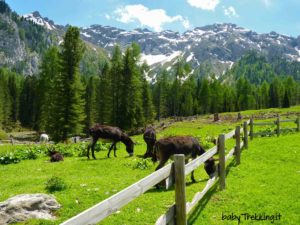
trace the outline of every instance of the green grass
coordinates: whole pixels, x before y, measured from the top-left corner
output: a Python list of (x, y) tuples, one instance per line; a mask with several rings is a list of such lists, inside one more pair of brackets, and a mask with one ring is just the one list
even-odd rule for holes
[[(26, 224), (35, 225), (40, 224), (55, 225), (60, 223), (107, 198), (153, 172), (156, 166), (151, 163), (147, 164), (146, 168), (136, 167), (141, 160), (137, 155), (143, 155), (146, 150), (146, 146), (141, 135), (133, 137), (136, 144), (134, 157), (128, 158), (123, 144), (118, 144), (117, 158), (106, 158), (107, 151), (96, 152), (97, 160), (88, 160), (84, 157), (75, 157), (65, 158), (65, 162), (55, 163), (49, 163), (47, 156), (33, 160), (24, 160), (17, 164), (0, 165), (0, 202), (12, 196), (25, 193), (46, 193), (45, 184), (52, 176), (61, 177), (67, 185), (67, 189), (52, 193), (63, 207), (55, 213), (59, 219), (52, 221), (31, 220), (20, 224)], [(268, 186), (274, 182), (273, 170), (281, 167), (268, 163), (269, 152), (278, 140), (290, 137), (300, 137), (295, 135), (276, 138), (255, 139), (250, 145), (249, 151), (244, 151), (242, 155), (242, 164), (237, 167), (232, 167), (228, 177), (226, 191), (220, 192), (215, 190), (209, 202), (216, 202), (224, 204), (220, 209), (231, 209), (232, 203), (228, 204), (231, 198), (238, 196), (234, 203), (241, 202), (246, 206), (259, 200), (263, 194), (262, 190), (256, 192), (256, 196), (250, 195), (257, 189), (249, 188), (256, 179), (264, 181), (265, 173), (269, 178), (264, 183)], [(135, 225), (154, 224), (158, 217), (166, 211), (168, 207), (174, 203), (174, 190), (164, 191), (153, 188), (124, 207), (118, 212), (105, 219), (101, 224), (126, 224)], [(207, 140), (216, 137), (221, 133), (226, 133), (242, 122), (236, 120), (236, 113), (227, 114), (221, 114), (221, 122), (212, 122), (212, 116), (201, 116), (194, 121), (176, 122), (158, 134), (158, 138), (173, 135), (190, 135), (198, 137), (203, 144), (208, 148), (214, 145)], [(212, 210), (207, 212), (197, 208), (190, 220), (197, 224), (214, 224), (220, 224), (219, 214), (212, 215), (214, 209), (206, 206), (203, 208)], [(187, 200), (190, 201), (196, 192), (202, 190), (208, 178), (201, 166), (195, 173), (195, 178), (199, 181), (195, 184), (191, 184), (189, 175), (187, 179)], [(281, 173), (275, 177), (281, 184), (290, 180), (292, 176)], [(0, 153), (15, 150), (11, 145), (0, 146)], [(280, 197), (281, 201), (286, 205), (292, 204), (289, 198)], [(226, 145), (227, 151), (234, 145), (234, 140), (229, 140)], [(256, 111), (245, 111), (242, 115), (250, 115), (260, 113)], [(220, 197), (214, 200), (214, 196), (227, 193), (230, 198)], [(271, 201), (265, 207), (273, 208), (278, 205)], [(284, 156), (288, 158), (295, 157), (294, 153), (288, 152)], [(295, 107), (288, 110), (299, 113), (300, 107)], [(256, 166), (260, 163), (264, 165), (262, 170), (258, 170)], [(239, 188), (242, 181), (247, 182), (245, 188)], [(296, 193), (295, 188), (291, 186), (288, 193)], [(247, 164), (250, 159), (253, 168), (249, 169)], [(255, 151), (262, 153), (262, 157), (254, 155)], [(285, 143), (292, 147), (291, 141)], [(254, 199), (246, 201), (249, 196)], [(282, 113), (289, 112), (283, 109)], [(231, 180), (236, 183), (231, 184)]]
[[(281, 220), (277, 220), (274, 224), (293, 225), (300, 224), (300, 213), (299, 215), (300, 205), (299, 179), (300, 173), (300, 133), (277, 138), (277, 137), (255, 139), (251, 142), (248, 150), (244, 150), (242, 154), (241, 165), (228, 167), (230, 171), (226, 178), (227, 189), (221, 192), (215, 187), (197, 207), (191, 215), (189, 219), (189, 224), (208, 224), (212, 225), (216, 224), (238, 224), (237, 220), (233, 221), (227, 220), (222, 220), (222, 214), (227, 215), (233, 214), (238, 215), (245, 213), (254, 214), (263, 214), (274, 215), (277, 213), (281, 213)], [(270, 224), (272, 221), (246, 221), (241, 217), (241, 224)]]

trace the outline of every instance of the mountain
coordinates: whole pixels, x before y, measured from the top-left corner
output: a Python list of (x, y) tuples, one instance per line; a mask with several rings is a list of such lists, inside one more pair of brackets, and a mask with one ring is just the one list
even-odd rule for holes
[(35, 73), (38, 69), (40, 56), (48, 47), (57, 43), (57, 40), (51, 31), (47, 29), (32, 22), (26, 20), (15, 13), (9, 7), (4, 1), (0, 1), (0, 66), (8, 67), (14, 70), (22, 73), (31, 75)]
[(81, 28), (82, 38), (109, 51), (118, 43), (124, 48), (132, 42), (136, 42), (141, 46), (142, 52), (142, 58), (147, 61), (150, 66), (164, 65), (167, 69), (173, 63), (175, 58), (180, 55), (195, 69), (202, 64), (210, 66), (217, 75), (224, 72), (224, 69), (229, 68), (246, 53), (252, 50), (259, 52), (265, 55), (269, 58), (274, 57), (281, 57), (295, 61), (300, 61), (300, 37), (295, 38), (273, 32), (266, 34), (259, 34), (253, 31), (236, 26), (238, 25), (225, 23), (226, 24), (216, 24), (197, 28), (187, 31), (182, 34), (172, 31), (152, 32), (146, 29), (136, 29), (132, 31), (127, 31), (109, 26), (93, 25), (87, 28)]
[[(147, 29), (137, 29), (130, 31), (108, 26), (94, 25), (87, 27), (80, 28), (82, 39), (89, 43), (90, 49), (96, 49), (103, 53), (102, 48), (110, 54), (114, 46), (118, 44), (124, 49), (134, 42), (138, 43), (141, 47), (142, 53), (142, 59), (148, 63), (153, 73), (162, 68), (169, 70), (179, 56), (188, 62), (192, 68), (192, 72), (200, 75), (204, 74), (213, 73), (218, 77), (223, 74), (229, 69), (246, 53), (250, 51), (255, 51), (260, 53), (270, 60), (276, 57), (287, 59), (289, 61), (300, 61), (300, 36), (297, 38), (272, 32), (265, 34), (259, 34), (253, 31), (234, 25), (236, 24), (225, 23), (223, 24), (215, 24), (202, 27), (198, 27), (187, 31), (181, 34), (173, 31), (167, 30), (160, 32), (153, 32)], [(48, 46), (59, 43), (68, 25), (64, 26), (55, 24), (52, 20), (41, 16), (37, 11), (23, 16), (15, 20), (13, 14), (10, 9), (10, 13), (0, 13), (0, 59), (3, 59), (0, 65), (9, 65), (14, 68), (20, 65), (26, 65), (24, 71), (29, 74), (35, 73), (38, 69), (37, 67), (40, 55)], [(32, 37), (40, 36), (38, 41), (34, 45), (30, 41)], [(41, 29), (36, 35), (32, 35), (31, 30)], [(25, 40), (22, 39), (22, 32), (25, 32)], [(35, 46), (42, 46), (37, 51)], [(12, 31), (8, 27), (13, 27)], [(3, 25), (4, 22), (9, 25)], [(10, 36), (7, 34), (11, 32)]]
[[(53, 21), (43, 17), (37, 11), (23, 16), (18, 15), (10, 9), (10, 8), (4, 1), (0, 1), (0, 66), (7, 67), (19, 73), (26, 75), (38, 74), (40, 62), (45, 51), (51, 46), (57, 46), (62, 42), (64, 34), (68, 26), (61, 26), (53, 23)], [(99, 47), (87, 42), (86, 45), (86, 49), (81, 64), (81, 72), (89, 77), (95, 71), (101, 71), (101, 69), (104, 65), (107, 58), (106, 53)]]

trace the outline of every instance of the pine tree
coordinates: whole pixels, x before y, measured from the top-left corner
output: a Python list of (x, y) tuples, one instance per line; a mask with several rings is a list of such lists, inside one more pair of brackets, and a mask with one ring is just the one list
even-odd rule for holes
[(55, 96), (55, 92), (53, 84), (54, 77), (59, 75), (60, 71), (60, 64), (59, 51), (57, 47), (50, 47), (45, 53), (42, 61), (40, 70), (41, 70), (39, 77), (38, 86), (38, 114), (39, 112), (38, 121), (38, 126), (39, 130), (49, 130), (50, 128), (51, 119), (50, 119), (53, 115), (50, 113), (52, 112), (51, 107), (53, 107), (53, 96)]
[(97, 107), (98, 114), (97, 121), (102, 124), (109, 124), (111, 120), (112, 108), (111, 84), (110, 77), (110, 64), (106, 63), (103, 69), (102, 74), (100, 74), (100, 79), (97, 88), (97, 103), (98, 109)]
[(123, 72), (123, 66), (122, 53), (120, 48), (118, 45), (114, 48), (111, 61), (110, 77), (110, 85), (111, 89), (110, 93), (111, 97), (111, 119), (110, 121), (112, 125), (121, 126), (121, 117), (122, 111), (121, 106), (122, 90), (124, 89), (123, 84), (123, 80), (124, 78), (122, 74)]
[(290, 100), (288, 90), (285, 90), (285, 94), (284, 95), (282, 107), (285, 108), (289, 108), (290, 106)]
[(153, 122), (154, 116), (154, 109), (151, 92), (149, 85), (149, 84), (145, 78), (143, 78), (142, 90), (142, 94), (143, 112), (146, 124), (151, 123)]
[(138, 46), (133, 43), (131, 47), (127, 48), (124, 56), (123, 78), (121, 102), (121, 107), (123, 112), (121, 116), (121, 127), (127, 129), (135, 128), (136, 127), (143, 126), (145, 122), (143, 112), (142, 100), (141, 91), (141, 73), (137, 63), (139, 62), (140, 54), (140, 50)]
[(185, 81), (182, 86), (182, 90), (180, 100), (181, 98), (181, 115), (184, 116), (190, 116), (194, 114), (194, 100), (193, 102), (194, 95), (193, 91), (195, 90), (195, 82), (193, 78), (191, 77)]
[(210, 106), (210, 111), (211, 113), (215, 113), (222, 112), (223, 104), (223, 89), (221, 85), (220, 81), (216, 80), (218, 79), (213, 79), (212, 83), (211, 81), (210, 90), (211, 90), (210, 95), (210, 101), (211, 99)]
[(17, 75), (14, 73), (10, 73), (8, 79), (8, 90), (10, 98), (11, 106), (11, 121), (15, 123), (16, 122), (18, 118), (19, 108), (19, 86), (17, 78)]
[(37, 80), (35, 76), (27, 76), (23, 84), (20, 95), (20, 104), (19, 108), (21, 113), (20, 114), (20, 121), (22, 125), (23, 126), (32, 128), (36, 129), (37, 125), (37, 90)]
[(167, 80), (168, 74), (166, 70), (163, 70), (157, 77), (157, 81), (154, 86), (153, 95), (153, 102), (155, 106), (156, 114), (156, 118), (158, 121), (162, 118), (169, 116), (168, 111), (168, 107), (167, 100), (169, 91), (169, 87), (170, 88)]
[(279, 78), (276, 77), (272, 82), (270, 85), (270, 90), (269, 88), (270, 96), (270, 107), (274, 107), (275, 108), (280, 107), (281, 103), (280, 105), (281, 100), (280, 102), (281, 97), (280, 94), (281, 96), (280, 89), (280, 83)]
[(269, 85), (265, 80), (260, 87), (261, 101), (261, 108), (268, 108), (269, 106), (270, 99), (269, 94)]
[(55, 94), (54, 99), (54, 106), (51, 113), (56, 115), (52, 119), (54, 120), (52, 125), (51, 132), (55, 141), (61, 140), (65, 141), (70, 135), (78, 134), (82, 132), (84, 117), (84, 110), (83, 87), (80, 79), (79, 70), (79, 64), (84, 51), (84, 45), (80, 38), (80, 32), (78, 28), (70, 26), (67, 31), (64, 37), (64, 41), (62, 45), (62, 51), (60, 55), (61, 59), (61, 72), (54, 77), (54, 90)]
[(210, 109), (211, 99), (211, 92), (209, 82), (207, 79), (203, 79), (201, 82), (201, 86), (199, 96), (198, 96), (200, 108), (200, 112), (203, 114), (209, 113)]
[(8, 118), (9, 111), (8, 110), (10, 107), (10, 103), (11, 102), (7, 101), (9, 95), (8, 94), (7, 85), (7, 81), (6, 77), (5, 72), (4, 70), (0, 68), (0, 127), (4, 127), (6, 122), (7, 122)]
[(97, 95), (99, 84), (99, 80), (98, 76), (91, 76), (88, 81), (88, 83), (86, 87), (85, 97), (87, 98), (85, 99), (86, 105), (86, 129), (90, 128), (93, 125), (97, 122), (98, 116), (98, 106)]

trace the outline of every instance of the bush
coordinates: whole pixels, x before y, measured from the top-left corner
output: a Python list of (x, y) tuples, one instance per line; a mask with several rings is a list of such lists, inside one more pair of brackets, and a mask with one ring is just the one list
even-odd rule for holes
[(145, 170), (151, 168), (151, 166), (153, 163), (148, 159), (143, 159), (139, 161), (138, 161), (133, 165), (133, 169), (138, 169)]
[(20, 160), (32, 159), (31, 160), (37, 159), (38, 156), (36, 151), (34, 151), (34, 149), (29, 148), (21, 151), (16, 151), (16, 154)]
[(13, 152), (9, 152), (11, 153), (5, 153), (0, 155), (0, 164), (6, 164), (4, 165), (16, 163), (20, 162), (20, 158)]
[(63, 179), (59, 178), (60, 177), (53, 176), (53, 177), (49, 179), (46, 183), (46, 185), (45, 189), (49, 192), (61, 191), (67, 188), (67, 186)]

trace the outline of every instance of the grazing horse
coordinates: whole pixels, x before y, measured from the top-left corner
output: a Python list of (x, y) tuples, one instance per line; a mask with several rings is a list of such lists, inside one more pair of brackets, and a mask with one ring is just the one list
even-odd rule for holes
[(149, 127), (147, 128), (146, 129), (144, 133), (143, 138), (147, 145), (147, 149), (146, 152), (143, 157), (145, 158), (150, 157), (152, 157), (153, 152), (153, 148), (156, 141), (156, 133), (154, 129), (155, 128)]
[[(152, 159), (155, 163), (158, 159), (160, 162), (156, 169), (157, 170), (163, 167), (166, 162), (167, 162), (169, 158), (175, 154), (185, 154), (185, 162), (187, 163), (190, 158), (194, 159), (199, 156), (206, 152), (203, 148), (195, 138), (188, 136), (177, 136), (175, 137), (169, 137), (158, 140), (155, 144), (154, 149), (154, 153)], [(209, 176), (212, 178), (216, 169), (214, 165), (214, 158), (205, 161), (205, 169)], [(191, 176), (192, 182), (195, 182), (194, 171), (192, 171)]]
[(49, 137), (46, 133), (42, 133), (40, 136), (40, 142), (43, 143), (48, 143), (49, 139)]
[(95, 160), (96, 158), (94, 154), (94, 148), (96, 143), (99, 138), (111, 140), (112, 144), (109, 149), (107, 156), (109, 159), (111, 150), (114, 149), (114, 155), (116, 158), (116, 143), (121, 141), (122, 142), (126, 145), (126, 150), (129, 154), (131, 157), (133, 154), (134, 143), (132, 140), (128, 135), (121, 131), (121, 129), (117, 127), (115, 127), (104, 125), (96, 124), (95, 126), (89, 129), (89, 133), (92, 137), (93, 139), (92, 144), (88, 146), (87, 156), (89, 159), (89, 153), (90, 147), (92, 150), (92, 156)]

